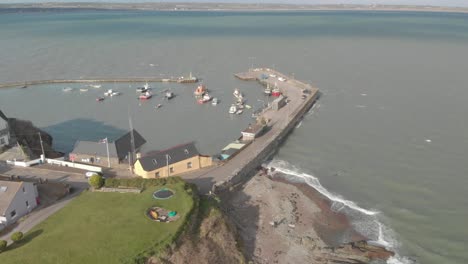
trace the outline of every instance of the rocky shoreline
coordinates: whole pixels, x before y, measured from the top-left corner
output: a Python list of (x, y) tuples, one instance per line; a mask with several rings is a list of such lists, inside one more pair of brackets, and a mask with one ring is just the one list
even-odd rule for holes
[(366, 238), (355, 231), (344, 214), (335, 212), (330, 208), (331, 203), (328, 199), (306, 184), (288, 182), (278, 174), (272, 176), (259, 173), (238, 190), (233, 192), (224, 204), (224, 211), (237, 227), (244, 246), (244, 255), (255, 263), (368, 263), (374, 260), (385, 260), (395, 254), (381, 247), (371, 245), (366, 242)]

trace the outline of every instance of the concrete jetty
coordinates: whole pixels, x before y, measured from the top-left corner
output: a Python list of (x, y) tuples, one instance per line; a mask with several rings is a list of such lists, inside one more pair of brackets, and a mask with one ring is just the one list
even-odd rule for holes
[(202, 193), (207, 193), (211, 191), (219, 193), (245, 181), (254, 174), (259, 166), (276, 152), (280, 144), (295, 127), (296, 125), (313, 105), (319, 96), (319, 90), (307, 84), (272, 69), (266, 68), (257, 68), (234, 75), (239, 79), (250, 81), (256, 80), (261, 84), (279, 88), (283, 95), (287, 97), (287, 104), (279, 110), (274, 110), (271, 108), (266, 108), (261, 115), (268, 120), (269, 129), (265, 134), (257, 138), (229, 161), (222, 165), (181, 176), (186, 180), (197, 184)]
[(38, 80), (19, 82), (13, 82), (0, 84), (0, 88), (22, 87), (26, 86), (30, 86), (44, 84), (52, 84), (75, 83), (81, 83), (90, 84), (105, 83), (124, 82), (126, 83), (137, 82), (141, 83), (146, 82), (164, 82), (187, 83), (194, 83), (198, 82), (198, 78), (194, 77), (190, 75), (189, 77), (180, 76), (180, 77), (163, 78), (147, 77), (139, 77), (117, 78), (101, 78), (79, 79), (62, 79), (42, 80)]

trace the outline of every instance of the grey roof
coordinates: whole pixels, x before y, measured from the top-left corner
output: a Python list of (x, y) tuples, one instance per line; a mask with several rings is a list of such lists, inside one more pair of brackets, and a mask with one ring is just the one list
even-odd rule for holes
[(224, 150), (223, 149), (222, 154), (225, 154), (230, 156), (240, 151), (239, 149), (229, 148), (231, 149)]
[(9, 207), (11, 203), (16, 195), (17, 192), (19, 191), (23, 184), (23, 182), (4, 181), (0, 181), (0, 215), (5, 215), (6, 211)]
[[(73, 151), (70, 153), (78, 154), (82, 154), (96, 156), (101, 156), (107, 157), (107, 151), (106, 144), (104, 143), (95, 142), (91, 141), (77, 141), (75, 144)], [(112, 157), (117, 157), (117, 153), (116, 149), (115, 144), (111, 143), (109, 143), (109, 156)]]
[[(113, 142), (109, 142), (109, 157), (116, 157), (120, 160), (124, 160), (130, 151), (131, 153), (131, 138), (130, 131)], [(79, 154), (102, 156), (106, 157), (107, 153), (106, 144), (97, 142), (89, 141), (77, 141), (72, 152), (70, 153)], [(135, 145), (135, 150), (137, 150), (147, 141), (135, 130), (133, 130)]]
[(1, 118), (8, 122), (8, 119), (4, 113), (0, 110), (0, 118)]
[(193, 142), (184, 144), (175, 146), (171, 148), (164, 150), (152, 153), (148, 153), (143, 157), (139, 159), (141, 165), (145, 171), (152, 171), (159, 168), (163, 167), (167, 165), (166, 154), (169, 158), (168, 163), (171, 164), (176, 163), (189, 158), (200, 155)]
[[(129, 132), (119, 138), (114, 142), (118, 157), (122, 160), (123, 159), (128, 155), (128, 153), (132, 151), (131, 146), (131, 135), (130, 130)], [(133, 133), (135, 150), (138, 150), (142, 145), (146, 143), (146, 140), (135, 130), (133, 130)]]

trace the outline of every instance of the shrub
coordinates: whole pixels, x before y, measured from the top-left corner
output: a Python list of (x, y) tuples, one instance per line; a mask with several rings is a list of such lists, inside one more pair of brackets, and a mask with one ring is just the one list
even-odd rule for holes
[(104, 184), (104, 180), (102, 176), (96, 174), (96, 175), (91, 176), (89, 180), (89, 184), (94, 188), (98, 189), (102, 187)]
[(24, 236), (22, 232), (16, 232), (11, 235), (11, 240), (14, 242), (20, 242), (18, 241), (22, 240), (23, 236)]
[(7, 241), (3, 240), (0, 240), (0, 253), (6, 250), (7, 246)]

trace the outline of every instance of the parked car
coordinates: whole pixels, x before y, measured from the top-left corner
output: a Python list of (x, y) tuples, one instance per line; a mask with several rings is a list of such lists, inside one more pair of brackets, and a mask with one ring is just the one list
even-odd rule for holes
[(98, 175), (104, 177), (103, 173), (99, 172), (98, 172), (89, 171), (85, 173), (86, 178), (89, 178), (95, 175)]

